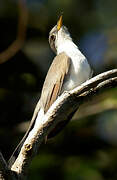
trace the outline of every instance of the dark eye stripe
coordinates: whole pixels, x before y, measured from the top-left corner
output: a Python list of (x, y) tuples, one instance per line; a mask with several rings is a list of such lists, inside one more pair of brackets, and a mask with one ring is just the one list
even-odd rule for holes
[(55, 41), (56, 38), (55, 35), (51, 35), (51, 40), (54, 41)]

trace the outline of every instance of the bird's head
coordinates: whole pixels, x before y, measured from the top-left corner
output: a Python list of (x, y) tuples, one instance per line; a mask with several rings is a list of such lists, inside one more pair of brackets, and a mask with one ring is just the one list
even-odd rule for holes
[(57, 23), (57, 25), (55, 25), (52, 29), (49, 34), (49, 43), (52, 50), (56, 53), (57, 53), (57, 48), (67, 40), (71, 40), (70, 33), (68, 31), (67, 27), (62, 24), (62, 15), (61, 15)]

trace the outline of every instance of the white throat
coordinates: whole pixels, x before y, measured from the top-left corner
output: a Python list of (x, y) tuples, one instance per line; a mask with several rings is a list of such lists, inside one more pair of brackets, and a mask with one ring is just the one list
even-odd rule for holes
[(79, 50), (77, 46), (71, 41), (73, 40), (65, 39), (63, 43), (62, 41), (62, 43), (58, 45), (57, 50), (57, 55), (62, 52), (64, 52), (69, 56), (71, 57), (72, 56), (80, 54), (81, 55), (82, 54)]
[(66, 39), (61, 42), (58, 42), (57, 45), (56, 49), (57, 47), (57, 54), (61, 53), (61, 52), (69, 50), (70, 46), (72, 46), (73, 48), (74, 44), (71, 40)]

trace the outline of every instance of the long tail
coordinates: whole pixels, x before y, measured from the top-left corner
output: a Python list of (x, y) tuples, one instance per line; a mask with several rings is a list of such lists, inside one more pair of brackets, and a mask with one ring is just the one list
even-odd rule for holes
[[(27, 137), (29, 133), (32, 129), (34, 126), (36, 118), (40, 109), (40, 102), (38, 102), (34, 112), (33, 115), (30, 125), (27, 131), (24, 136), (20, 142), (17, 146), (13, 153), (8, 162), (9, 167), (11, 167), (15, 161), (18, 156), (19, 153), (23, 144)], [(76, 112), (78, 108), (76, 108), (67, 118), (67, 119), (59, 123), (56, 128), (52, 130), (48, 136), (48, 138), (51, 138), (57, 135), (68, 123), (73, 116), (75, 112)]]
[(15, 161), (16, 159), (17, 158), (22, 146), (26, 139), (29, 133), (33, 128), (35, 123), (36, 118), (40, 109), (40, 102), (39, 100), (34, 111), (31, 122), (30, 123), (29, 127), (24, 136), (20, 142), (15, 149), (8, 162), (9, 167), (11, 167)]

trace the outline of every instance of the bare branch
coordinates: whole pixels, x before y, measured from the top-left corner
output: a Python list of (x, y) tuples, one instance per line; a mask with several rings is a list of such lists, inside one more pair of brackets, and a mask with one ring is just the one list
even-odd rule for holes
[(7, 174), (8, 170), (7, 164), (1, 152), (0, 153), (0, 179), (4, 179), (3, 180), (6, 178), (4, 176)]
[(15, 172), (13, 172), (10, 170), (9, 169), (7, 164), (1, 152), (0, 153), (0, 180), (16, 180), (16, 176)]
[(0, 64), (1, 64), (7, 61), (11, 58), (21, 49), (24, 42), (26, 33), (28, 18), (28, 12), (26, 7), (26, 3), (25, 1), (27, 0), (18, 0), (19, 12), (18, 26), (17, 31), (17, 35), (16, 40), (14, 40), (12, 44), (4, 51), (0, 53)]
[(8, 171), (8, 167), (6, 162), (1, 152), (0, 153), (0, 169), (7, 171)]
[(102, 91), (106, 90), (105, 89), (117, 86), (117, 69), (115, 69), (98, 75), (82, 84), (82, 85), (68, 92), (64, 92), (53, 104), (48, 111), (44, 116), (40, 116), (40, 114), (38, 114), (35, 125), (31, 132), (29, 134), (14, 164), (12, 165), (11, 170), (16, 172), (20, 178), (24, 178), (31, 161), (33, 157), (37, 155), (39, 147), (48, 135), (53, 128), (61, 121), (66, 120), (71, 117), (81, 104), (96, 95)]

